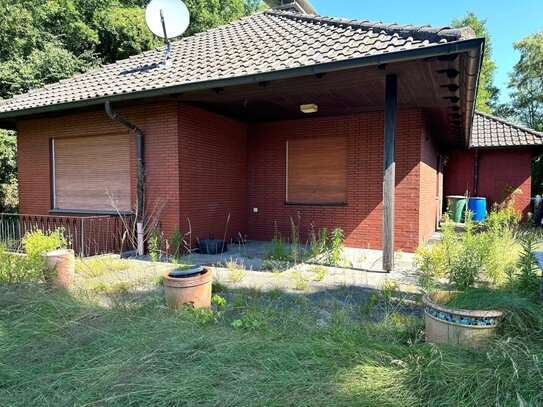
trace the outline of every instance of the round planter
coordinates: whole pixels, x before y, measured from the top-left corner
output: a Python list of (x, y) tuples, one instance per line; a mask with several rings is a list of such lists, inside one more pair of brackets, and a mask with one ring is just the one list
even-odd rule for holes
[(169, 273), (164, 276), (164, 284), (166, 305), (176, 309), (182, 309), (185, 304), (190, 304), (195, 308), (211, 308), (211, 296), (212, 270), (209, 268), (204, 268), (201, 272), (194, 274), (189, 274), (188, 276), (172, 277)]
[(45, 253), (41, 256), (45, 259), (45, 280), (53, 287), (58, 288), (71, 289), (73, 285), (73, 276), (75, 269), (75, 255), (73, 250), (69, 249), (61, 249)]
[(483, 347), (487, 344), (489, 339), (494, 335), (499, 322), (503, 315), (502, 311), (492, 310), (469, 310), (454, 308), (450, 308), (439, 304), (438, 301), (450, 295), (450, 291), (438, 291), (423, 297), (427, 342), (476, 347)]

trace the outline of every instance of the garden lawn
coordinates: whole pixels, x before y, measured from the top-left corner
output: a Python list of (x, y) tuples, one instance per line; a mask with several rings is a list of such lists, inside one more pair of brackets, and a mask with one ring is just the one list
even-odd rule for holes
[(176, 312), (165, 307), (154, 275), (155, 288), (103, 295), (115, 296), (108, 306), (86, 291), (78, 289), (71, 293), (47, 290), (43, 285), (0, 287), (0, 405), (5, 406), (386, 406), (537, 406), (543, 404), (543, 344), (538, 340), (506, 339), (498, 341), (486, 352), (432, 346), (422, 342), (422, 321), (419, 316), (405, 316), (400, 307), (381, 298), (374, 309), (367, 304), (345, 307), (343, 302), (328, 302), (316, 307), (304, 292), (294, 297), (276, 291), (265, 294), (254, 290), (230, 290), (219, 293), (228, 300), (226, 306), (211, 315), (189, 311)]

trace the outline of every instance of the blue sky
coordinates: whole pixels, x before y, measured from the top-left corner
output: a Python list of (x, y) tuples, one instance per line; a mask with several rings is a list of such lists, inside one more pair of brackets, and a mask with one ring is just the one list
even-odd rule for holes
[(517, 52), (513, 50), (512, 43), (538, 31), (543, 31), (543, 0), (455, 0), (451, 1), (393, 0), (310, 0), (310, 2), (321, 15), (344, 17), (403, 24), (411, 23), (417, 25), (429, 24), (436, 26), (449, 25), (452, 19), (462, 17), (469, 11), (474, 11), (478, 17), (487, 20), (487, 28), (491, 36), (493, 48), (493, 56), (497, 64), (496, 85), (502, 90), (500, 98), (504, 101), (508, 99), (508, 90), (506, 86), (508, 79), (508, 74), (518, 60), (519, 56)]

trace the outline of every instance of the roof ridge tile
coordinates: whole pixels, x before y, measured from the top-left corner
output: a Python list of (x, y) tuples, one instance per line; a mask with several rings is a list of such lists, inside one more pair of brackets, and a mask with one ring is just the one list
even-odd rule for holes
[[(392, 31), (393, 32), (408, 33), (418, 40), (423, 40), (427, 39), (432, 41), (439, 41), (440, 37), (444, 37), (452, 41), (464, 40), (466, 39), (475, 38), (475, 33), (470, 27), (456, 28), (452, 28), (448, 26), (438, 27), (434, 27), (430, 25), (418, 26), (410, 24), (401, 27), (396, 23), (387, 24), (380, 22), (371, 22), (368, 20), (358, 20), (354, 19), (347, 21), (344, 19), (334, 17), (310, 15), (279, 10), (266, 10), (262, 13), (275, 16), (292, 19), (296, 19), (317, 24), (324, 22), (327, 24), (333, 24), (337, 26), (342, 24), (346, 24), (352, 27), (373, 28), (384, 30), (386, 32)], [(427, 28), (423, 31), (419, 29)], [(394, 27), (399, 26), (399, 28)]]

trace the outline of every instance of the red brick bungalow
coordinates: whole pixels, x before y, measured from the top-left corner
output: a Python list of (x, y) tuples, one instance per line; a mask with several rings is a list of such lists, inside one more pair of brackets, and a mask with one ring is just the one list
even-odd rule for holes
[[(144, 195), (146, 207), (158, 200), (166, 201), (160, 220), (167, 238), (178, 227), (184, 232), (190, 219), (194, 237), (223, 236), (229, 215), (227, 239), (235, 239), (240, 234), (256, 240), (272, 239), (275, 225), (285, 235), (289, 235), (291, 217), (300, 225), (304, 240), (310, 228), (344, 228), (347, 246), (384, 250), (384, 268), (392, 268), (393, 250), (412, 251), (433, 234), (439, 211), (440, 182), (443, 157), (451, 150), (469, 146), (484, 39), (476, 37), (471, 29), (420, 27), (331, 18), (276, 10), (269, 10), (173, 43), (173, 65), (159, 68), (164, 49), (150, 51), (16, 97), (0, 102), (0, 126), (17, 130), (19, 158), (20, 212), (45, 215), (113, 213), (107, 194), (113, 194), (121, 211), (132, 212), (138, 193), (138, 163), (137, 140), (143, 140), (141, 157), (146, 179)], [(108, 102), (113, 112), (130, 123), (114, 121), (103, 109)]]
[(473, 123), (469, 149), (464, 151), (450, 151), (444, 171), (444, 195), (462, 195), (479, 196), (486, 197), (489, 205), (501, 202), (510, 196), (510, 191), (518, 191), (514, 196), (516, 209), (526, 214), (530, 209), (532, 160), (536, 156), (542, 154), (543, 134), (490, 115), (476, 112)]

